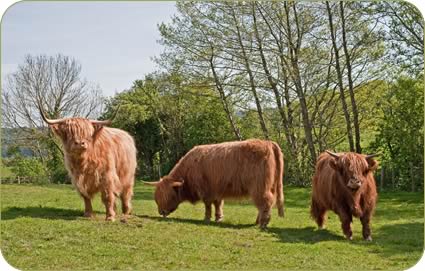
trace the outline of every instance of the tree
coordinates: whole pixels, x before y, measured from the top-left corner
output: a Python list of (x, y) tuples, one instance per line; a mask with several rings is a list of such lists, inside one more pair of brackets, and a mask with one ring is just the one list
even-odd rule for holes
[[(184, 81), (212, 86), (218, 93), (231, 130), (237, 139), (254, 137), (267, 138), (277, 141), (285, 152), (288, 167), (286, 171), (292, 183), (304, 185), (308, 184), (318, 154), (326, 149), (362, 152), (363, 148), (368, 149), (375, 127), (369, 127), (364, 123), (371, 123), (368, 97), (380, 96), (374, 90), (375, 83), (381, 88), (382, 77), (390, 82), (393, 77), (383, 77), (390, 74), (388, 67), (393, 64), (385, 61), (385, 43), (382, 24), (369, 12), (368, 4), (339, 2), (334, 4), (311, 2), (265, 2), (255, 1), (234, 3), (214, 2), (181, 2), (177, 3), (178, 13), (171, 24), (161, 24), (160, 31), (166, 50), (159, 60), (161, 65), (169, 74), (179, 69)], [(371, 90), (374, 94), (365, 94), (363, 90)]]
[(416, 75), (421, 75), (423, 71), (424, 65), (424, 21), (420, 12), (415, 6), (410, 3), (402, 1), (388, 2), (384, 1), (371, 4), (371, 9), (380, 23), (386, 27), (386, 32), (385, 34), (388, 41), (390, 58), (403, 70)]
[(131, 89), (118, 94), (107, 103), (104, 118), (108, 118), (115, 112), (116, 106), (120, 104), (119, 112), (113, 122), (113, 126), (126, 130), (134, 137), (138, 151), (139, 167), (139, 176), (146, 179), (158, 179), (161, 175), (165, 175), (186, 152), (196, 145), (227, 141), (231, 139), (231, 130), (227, 121), (225, 112), (220, 110), (221, 106), (220, 98), (212, 88), (195, 86), (184, 81), (181, 74), (174, 73), (172, 74), (150, 74), (143, 80), (137, 80)]
[[(424, 95), (423, 91), (424, 87), (422, 80), (418, 80), (402, 77), (401, 76), (394, 84), (390, 85), (382, 105), (382, 117), (379, 121), (376, 139), (372, 144), (371, 149), (382, 154), (383, 165), (396, 165), (397, 171), (397, 186), (401, 188), (406, 188), (411, 178), (416, 177), (411, 175), (411, 167), (412, 165), (418, 168), (418, 172), (423, 172), (424, 158), (423, 159), (424, 138), (424, 132), (423, 128), (424, 122)], [(423, 187), (423, 178), (421, 178), (421, 183)]]

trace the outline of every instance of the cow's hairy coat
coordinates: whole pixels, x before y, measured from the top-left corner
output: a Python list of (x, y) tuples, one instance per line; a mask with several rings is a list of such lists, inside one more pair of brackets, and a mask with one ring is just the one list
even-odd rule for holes
[(137, 165), (136, 156), (136, 150), (133, 138), (125, 131), (92, 123), (90, 120), (82, 118), (70, 118), (56, 124), (50, 125), (51, 129), (60, 137), (64, 147), (64, 158), (66, 167), (73, 183), (79, 193), (83, 197), (85, 204), (85, 216), (89, 217), (93, 216), (91, 201), (93, 197), (96, 193), (101, 192), (103, 202), (106, 208), (106, 220), (114, 220), (115, 214), (115, 196), (121, 197), (124, 219), (131, 211), (131, 199), (133, 194), (134, 176)]
[(371, 240), (370, 220), (374, 212), (377, 198), (376, 186), (373, 173), (376, 169), (378, 164), (375, 160), (364, 155), (349, 152), (337, 154), (340, 157), (334, 157), (327, 153), (322, 153), (318, 158), (312, 184), (312, 191), (311, 214), (321, 229), (324, 226), (327, 210), (332, 210), (339, 215), (342, 225), (342, 230), (348, 239), (352, 239), (352, 232), (351, 228), (352, 216), (360, 218), (363, 230), (362, 230), (364, 239)]
[(190, 150), (174, 167), (169, 174), (156, 183), (155, 199), (157, 203), (159, 213), (165, 216), (174, 211), (181, 202), (186, 201), (193, 203), (203, 201), (205, 205), (205, 219), (209, 220), (211, 216), (211, 204), (214, 204), (216, 221), (220, 221), (222, 217), (223, 198), (230, 198), (251, 197), (259, 211), (256, 222), (262, 227), (266, 227), (270, 219), (270, 209), (277, 202), (279, 215), (283, 216), (283, 156), (279, 146), (275, 142), (258, 140), (249, 140), (239, 142), (228, 142), (219, 144), (203, 145), (197, 146)]

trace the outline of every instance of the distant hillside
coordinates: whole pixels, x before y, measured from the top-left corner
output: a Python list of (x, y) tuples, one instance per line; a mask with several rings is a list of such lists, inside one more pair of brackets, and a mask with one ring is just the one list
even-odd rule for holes
[[(18, 137), (20, 130), (19, 128), (1, 128), (1, 158), (5, 158), (9, 157), (8, 151), (10, 147), (16, 145)], [(34, 156), (34, 155), (33, 151), (29, 148), (24, 146), (19, 146), (20, 153), (24, 156), (26, 157), (30, 157)]]

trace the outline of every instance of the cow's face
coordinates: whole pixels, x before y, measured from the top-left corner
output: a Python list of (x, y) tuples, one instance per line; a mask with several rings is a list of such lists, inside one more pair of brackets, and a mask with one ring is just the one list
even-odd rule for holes
[(90, 120), (79, 118), (70, 118), (60, 123), (54, 124), (50, 126), (54, 133), (59, 136), (64, 146), (66, 152), (70, 154), (80, 154), (86, 151), (91, 147), (94, 140), (97, 134), (103, 126), (94, 124), (92, 124)]
[(358, 154), (354, 153), (346, 153), (337, 157), (333, 157), (330, 163), (331, 167), (337, 171), (341, 176), (341, 180), (346, 187), (353, 191), (357, 191), (366, 181), (369, 174), (373, 174), (373, 171), (377, 169), (378, 164), (373, 158), (369, 158), (365, 155)]
[(166, 176), (159, 181), (155, 183), (150, 183), (156, 186), (155, 195), (155, 200), (158, 207), (158, 213), (164, 217), (168, 216), (171, 213), (176, 210), (181, 201), (180, 192), (184, 183), (184, 181), (180, 179), (174, 179)]

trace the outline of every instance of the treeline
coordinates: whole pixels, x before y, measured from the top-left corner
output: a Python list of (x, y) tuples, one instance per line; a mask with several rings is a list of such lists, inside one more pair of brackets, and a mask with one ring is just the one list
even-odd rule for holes
[[(126, 94), (161, 97), (154, 101), (173, 99), (176, 106), (182, 103), (197, 109), (193, 112), (183, 111), (177, 112), (171, 107), (152, 104), (162, 138), (163, 147), (158, 150), (158, 163), (164, 166), (162, 174), (186, 151), (193, 145), (226, 140), (238, 140), (255, 137), (275, 140), (283, 147), (286, 159), (286, 181), (299, 185), (308, 185), (317, 155), (326, 149), (364, 153), (379, 152), (381, 163), (389, 168), (396, 168), (400, 189), (409, 184), (412, 164), (420, 171), (423, 167), (423, 147), (423, 25), (419, 12), (413, 7), (405, 3), (303, 2), (267, 2), (191, 2), (177, 3), (178, 13), (170, 24), (159, 25), (165, 51), (157, 60), (164, 69), (162, 73), (153, 74), (145, 80), (151, 87), (146, 87), (140, 81)], [(210, 117), (210, 123), (219, 123), (222, 130), (216, 138), (208, 128), (210, 138), (198, 137), (184, 133), (190, 130), (205, 131), (201, 123), (192, 122), (187, 128), (183, 119), (189, 119), (210, 109), (206, 106), (198, 107), (198, 100), (206, 101), (220, 113), (219, 121)], [(176, 125), (166, 125), (170, 115)], [(145, 172), (155, 173), (155, 166)], [(123, 99), (119, 95), (112, 105)], [(145, 161), (149, 167), (152, 162)]]
[[(155, 59), (162, 69), (136, 81), (133, 87), (107, 100), (101, 118), (109, 118), (119, 104), (120, 108), (113, 125), (128, 131), (135, 137), (139, 155), (139, 176), (146, 179), (155, 179), (167, 173), (179, 158), (194, 145), (252, 138), (262, 138), (276, 141), (281, 145), (285, 156), (285, 182), (297, 185), (309, 185), (315, 161), (319, 153), (327, 149), (338, 151), (353, 151), (361, 153), (380, 153), (379, 160), (382, 166), (392, 169), (395, 189), (410, 189), (412, 174), (423, 171), (423, 21), (419, 12), (410, 4), (399, 2), (295, 2), (273, 1), (248, 2), (176, 2), (178, 11), (171, 23), (158, 25), (164, 52)], [(66, 116), (68, 112), (57, 111), (62, 101), (48, 100), (35, 95), (50, 111), (51, 116)], [(423, 175), (419, 174), (415, 185), (423, 190)], [(34, 123), (35, 128), (43, 125), (38, 119)]]

